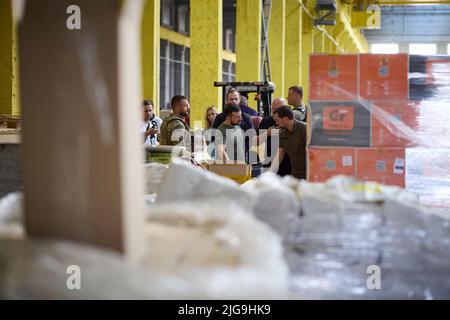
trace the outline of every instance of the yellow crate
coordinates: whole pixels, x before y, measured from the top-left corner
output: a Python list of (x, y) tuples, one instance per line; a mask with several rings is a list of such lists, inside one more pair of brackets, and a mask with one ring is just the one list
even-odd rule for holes
[(247, 164), (219, 164), (213, 163), (208, 165), (208, 170), (217, 174), (224, 177), (231, 179), (236, 182), (240, 184), (244, 183), (252, 178), (252, 166)]

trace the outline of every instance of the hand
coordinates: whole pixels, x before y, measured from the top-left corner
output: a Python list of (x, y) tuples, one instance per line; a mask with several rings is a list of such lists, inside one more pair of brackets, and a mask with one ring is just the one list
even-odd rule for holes
[(158, 132), (159, 131), (155, 128), (151, 128), (147, 130), (145, 134), (147, 135), (145, 136), (154, 135), (152, 134), (157, 134)]
[(267, 132), (268, 136), (275, 136), (279, 135), (280, 128), (276, 126), (272, 127), (270, 127)]

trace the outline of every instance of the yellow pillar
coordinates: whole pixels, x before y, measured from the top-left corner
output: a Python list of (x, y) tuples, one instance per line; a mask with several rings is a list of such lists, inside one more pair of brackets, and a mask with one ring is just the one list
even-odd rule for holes
[[(326, 36), (324, 38), (324, 52), (329, 54), (333, 52), (333, 47), (334, 45), (332, 41)], [(333, 35), (333, 27), (327, 26), (326, 25), (325, 29), (330, 36)]]
[(337, 23), (337, 24), (334, 28), (333, 32), (333, 36), (336, 41), (337, 45), (334, 45), (333, 48), (333, 54), (338, 54), (342, 53), (337, 46), (338, 45), (343, 50), (345, 49), (343, 48), (342, 47), (342, 40), (345, 35), (345, 29), (343, 24), (341, 23)]
[(313, 35), (315, 31), (313, 28), (313, 22), (311, 18), (307, 14), (303, 9), (302, 20), (303, 30), (302, 37), (302, 77), (301, 84), (303, 88), (304, 96), (304, 102), (307, 102), (309, 98), (309, 58), (311, 53), (313, 53)]
[(321, 52), (323, 53), (326, 53), (326, 41), (327, 37), (326, 37), (325, 33), (322, 32), (321, 41), (321, 50), (322, 48)]
[(276, 97), (285, 97), (285, 21), (285, 13), (286, 11), (285, 0), (279, 0), (272, 3), (272, 10), (270, 19), (269, 34), (269, 50), (272, 81), (274, 82), (276, 87), (274, 95)]
[(19, 84), (20, 86), (19, 79), (19, 60), (18, 45), (17, 26), (15, 22), (13, 25), (12, 57), (13, 70), (12, 89), (12, 115), (19, 116), (20, 114), (20, 89)]
[(323, 34), (320, 30), (316, 29), (315, 28), (314, 35), (314, 53), (322, 53), (323, 51)]
[(236, 81), (260, 81), (261, 55), (261, 15), (262, 7), (261, 0), (237, 0), (236, 45)]
[(297, 0), (286, 0), (286, 43), (285, 74), (285, 92), (287, 92), (289, 87), (296, 85), (300, 85), (302, 82), (302, 30), (302, 8)]
[(14, 110), (13, 103), (15, 99), (13, 95), (14, 87), (14, 79), (15, 75), (14, 70), (14, 33), (11, 0), (0, 0), (0, 79), (0, 115), (3, 114), (12, 115), (18, 111)]
[(204, 120), (205, 112), (207, 108), (211, 105), (222, 107), (221, 93), (221, 89), (213, 86), (214, 81), (220, 81), (222, 77), (222, 0), (211, 1), (197, 0), (190, 0), (190, 39), (191, 43), (190, 74), (191, 124), (195, 127), (199, 127), (196, 122)]
[(142, 67), (143, 99), (152, 99), (155, 104), (157, 110), (159, 110), (159, 93), (160, 55), (160, 0), (146, 0), (142, 19), (141, 32), (141, 47)]

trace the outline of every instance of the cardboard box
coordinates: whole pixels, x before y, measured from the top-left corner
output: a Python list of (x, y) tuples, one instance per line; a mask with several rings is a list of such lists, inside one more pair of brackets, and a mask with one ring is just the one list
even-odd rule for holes
[(361, 54), (359, 57), (359, 93), (361, 98), (369, 100), (406, 100), (409, 96), (408, 73), (408, 54)]
[(419, 111), (420, 104), (413, 101), (398, 100), (396, 101), (373, 101), (371, 111), (371, 147), (406, 147), (414, 145), (414, 139), (418, 137), (418, 131)]
[(405, 149), (401, 148), (360, 148), (356, 150), (356, 159), (357, 163), (356, 168), (356, 177), (358, 180), (373, 181), (388, 185), (394, 185), (404, 187), (405, 185)]
[(371, 132), (370, 127), (370, 104), (365, 102), (365, 104), (355, 101), (311, 101), (310, 103), (312, 114), (310, 146), (331, 146), (354, 147), (370, 147), (370, 136)]
[(218, 175), (226, 177), (231, 179), (240, 184), (244, 183), (252, 178), (252, 166), (248, 164), (228, 164), (210, 163), (208, 166), (208, 170)]
[(308, 148), (308, 181), (315, 182), (325, 182), (330, 178), (337, 175), (343, 175), (355, 177), (356, 175), (356, 169), (355, 148)]
[(309, 94), (310, 100), (341, 100), (343, 101), (356, 100), (358, 96), (358, 55), (310, 55), (310, 74), (309, 79), (310, 83), (309, 90)]

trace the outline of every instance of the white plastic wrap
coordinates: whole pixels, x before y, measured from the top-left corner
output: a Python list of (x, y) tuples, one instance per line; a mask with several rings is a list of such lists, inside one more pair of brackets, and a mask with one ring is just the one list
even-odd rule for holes
[(2, 198), (0, 198), (0, 237), (23, 238), (23, 196), (22, 192), (14, 192), (8, 194)]
[(176, 204), (155, 205), (148, 210), (149, 221), (147, 242), (149, 246), (144, 264), (152, 269), (163, 270), (188, 281), (191, 286), (205, 293), (211, 298), (278, 298), (287, 297), (288, 277), (288, 268), (283, 256), (283, 250), (280, 237), (267, 226), (245, 212), (239, 207), (227, 202), (206, 201), (202, 202), (180, 202)]
[(450, 162), (450, 80), (450, 56), (440, 55), (426, 56), (402, 54), (350, 54), (346, 55), (310, 55), (310, 83), (309, 87), (310, 107), (310, 142), (308, 150), (309, 181), (324, 182), (330, 177), (341, 174), (352, 176), (359, 180), (371, 181), (404, 187), (409, 191), (419, 196), (420, 203), (431, 207), (440, 208), (442, 212), (450, 213), (450, 194), (449, 190)]
[(165, 173), (159, 188), (158, 203), (171, 203), (183, 201), (188, 201), (217, 200), (224, 199), (229, 200), (235, 204), (240, 206), (245, 210), (251, 210), (253, 206), (252, 198), (248, 192), (241, 188), (238, 184), (231, 180), (212, 173), (194, 166), (189, 162), (177, 159), (174, 159), (169, 168)]
[(266, 173), (246, 183), (242, 187), (250, 192), (255, 199), (253, 210), (256, 217), (269, 225), (275, 230), (284, 238), (293, 232), (299, 217), (300, 209), (299, 199), (294, 191), (291, 187), (295, 189), (299, 181), (293, 178), (287, 177), (282, 178), (274, 174)]
[[(173, 299), (204, 298), (184, 281), (179, 278), (172, 277), (166, 273), (136, 267), (126, 263), (122, 256), (112, 252), (63, 241), (47, 241), (31, 238), (24, 240), (5, 240), (0, 237), (0, 299)], [(76, 284), (75, 280), (68, 278), (79, 271), (71, 271), (70, 266), (79, 267), (80, 290), (74, 289), (70, 291), (71, 285)]]
[(158, 187), (162, 181), (163, 176), (165, 171), (168, 169), (168, 165), (157, 163), (147, 163), (143, 165), (144, 172), (145, 188), (145, 194), (148, 195), (155, 193), (158, 194)]

